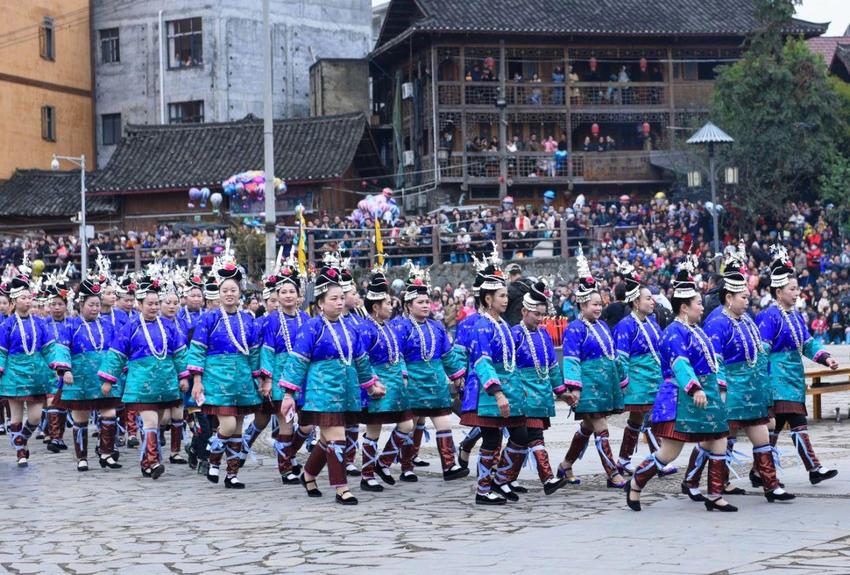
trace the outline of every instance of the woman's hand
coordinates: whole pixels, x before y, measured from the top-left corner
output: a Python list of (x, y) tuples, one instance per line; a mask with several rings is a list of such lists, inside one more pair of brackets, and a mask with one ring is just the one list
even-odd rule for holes
[(379, 399), (385, 396), (387, 391), (385, 386), (379, 381), (378, 381), (370, 387), (368, 393), (369, 397), (375, 399)]
[(826, 359), (826, 366), (833, 370), (833, 371), (838, 369), (839, 365), (838, 361), (834, 358), (830, 357)]
[(693, 398), (694, 403), (696, 407), (703, 409), (707, 406), (708, 401), (705, 393), (703, 390), (699, 390), (694, 393)]
[(189, 390), (189, 385), (188, 380), (187, 378), (183, 378), (179, 380), (179, 387), (180, 391), (184, 393)]
[(499, 410), (501, 417), (506, 418), (510, 417), (510, 405), (504, 393), (500, 392), (496, 394), (496, 399)]
[(204, 397), (204, 387), (200, 379), (201, 378), (196, 377), (193, 387), (192, 392), (192, 397), (195, 402), (198, 406), (202, 405)]
[(103, 396), (107, 396), (110, 394), (112, 387), (112, 383), (108, 381), (103, 381), (101, 387), (101, 391), (103, 395)]
[(280, 415), (285, 422), (291, 421), (293, 417), (292, 416), (295, 410), (295, 401), (292, 395), (286, 394), (283, 399), (281, 403), (280, 410)]
[(74, 379), (73, 375), (71, 371), (67, 371), (63, 374), (62, 378), (64, 384), (69, 385), (73, 384), (74, 380)]
[(567, 393), (565, 399), (567, 403), (570, 407), (575, 407), (579, 403), (581, 395), (581, 391), (577, 389), (573, 389)]
[(271, 379), (268, 377), (262, 377), (259, 390), (261, 396), (265, 397), (269, 397), (271, 394)]

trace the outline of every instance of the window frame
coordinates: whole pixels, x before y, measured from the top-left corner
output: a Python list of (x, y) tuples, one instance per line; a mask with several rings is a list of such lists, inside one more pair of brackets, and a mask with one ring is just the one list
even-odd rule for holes
[[(120, 32), (119, 27), (105, 28), (98, 31), (98, 36), (100, 47), (100, 58), (102, 64), (116, 64), (121, 62), (120, 53)], [(105, 58), (108, 52), (111, 56), (110, 59)], [(103, 34), (111, 34), (105, 38)], [(110, 35), (114, 32), (114, 36)]]
[[(168, 105), (168, 116), (169, 124), (198, 123), (204, 123), (205, 119), (205, 104), (204, 100), (188, 100), (190, 101), (170, 102)], [(182, 113), (186, 106), (198, 105), (198, 112), (192, 115), (186, 115)], [(180, 116), (174, 113), (179, 110), (181, 111)]]
[(42, 139), (46, 141), (56, 142), (56, 111), (54, 106), (44, 105), (41, 109), (42, 133)]
[[(203, 47), (203, 20), (201, 16), (167, 21), (166, 26), (168, 58), (168, 70), (175, 70), (199, 67), (203, 66), (204, 62)], [(183, 39), (187, 39), (189, 55), (191, 62), (185, 66), (181, 60), (177, 61), (175, 57), (178, 50), (178, 42)], [(187, 24), (189, 27), (189, 31), (177, 31), (178, 26)], [(196, 47), (199, 53), (195, 54)], [(197, 23), (197, 29), (194, 28)]]
[[(117, 145), (120, 142), (122, 134), (122, 119), (120, 113), (113, 113), (109, 114), (101, 114), (101, 144), (105, 146)], [(112, 141), (107, 141), (106, 133), (110, 134)], [(116, 134), (114, 121), (117, 119), (117, 134)], [(109, 132), (107, 130), (107, 119), (110, 123), (110, 128)]]
[(48, 61), (54, 62), (56, 54), (55, 49), (55, 27), (53, 18), (49, 16), (45, 16), (42, 21), (39, 27), (39, 50), (41, 58)]

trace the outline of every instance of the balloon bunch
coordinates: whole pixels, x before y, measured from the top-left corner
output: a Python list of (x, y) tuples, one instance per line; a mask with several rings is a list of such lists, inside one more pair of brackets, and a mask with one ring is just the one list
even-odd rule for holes
[(384, 188), (381, 194), (376, 194), (368, 196), (359, 202), (357, 207), (349, 217), (351, 220), (359, 225), (363, 225), (367, 219), (378, 220), (394, 225), (400, 214), (400, 209), (393, 197), (393, 192), (391, 188)]
[[(225, 195), (241, 203), (244, 210), (248, 209), (250, 204), (256, 202), (264, 202), (266, 189), (266, 185), (264, 172), (259, 170), (253, 170), (240, 173), (234, 175), (222, 182), (222, 188)], [(287, 187), (284, 181), (279, 178), (275, 178), (274, 183), (274, 191), (278, 193), (286, 193)]]

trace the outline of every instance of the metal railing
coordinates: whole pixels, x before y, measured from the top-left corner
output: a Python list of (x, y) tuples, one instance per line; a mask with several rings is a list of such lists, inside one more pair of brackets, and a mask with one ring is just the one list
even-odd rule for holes
[[(588, 181), (643, 181), (655, 179), (655, 174), (650, 161), (650, 153), (641, 151), (579, 152), (570, 155), (542, 152), (506, 152), (507, 178), (525, 182), (539, 180), (547, 180), (573, 178)], [(478, 180), (497, 181), (500, 175), (500, 152), (453, 152), (450, 159), (440, 162), (441, 177), (445, 179), (462, 179), (465, 166), (467, 179)]]

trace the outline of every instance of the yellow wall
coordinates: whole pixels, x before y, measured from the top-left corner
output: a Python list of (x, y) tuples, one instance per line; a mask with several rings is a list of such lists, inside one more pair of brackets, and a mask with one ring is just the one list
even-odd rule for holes
[[(0, 179), (8, 178), (16, 168), (36, 168), (49, 169), (53, 154), (76, 156), (85, 153), (88, 167), (96, 165), (94, 157), (89, 0), (0, 0), (3, 15), (0, 19), (0, 134)], [(45, 15), (54, 18), (55, 61), (41, 59), (38, 30)], [(56, 116), (56, 142), (42, 140), (41, 108), (46, 105), (54, 107)], [(34, 86), (26, 84), (26, 79), (56, 86)], [(64, 169), (73, 168), (68, 164), (63, 164)], [(77, 90), (76, 94), (61, 89)]]

